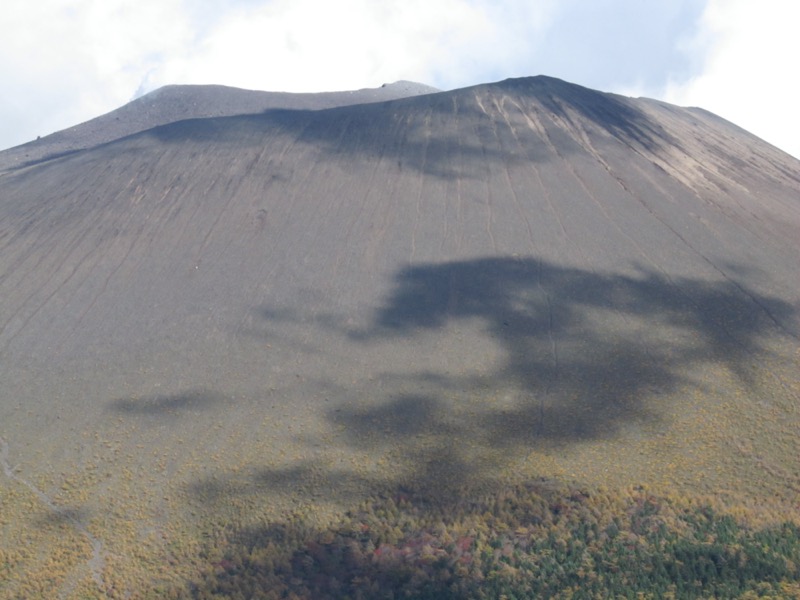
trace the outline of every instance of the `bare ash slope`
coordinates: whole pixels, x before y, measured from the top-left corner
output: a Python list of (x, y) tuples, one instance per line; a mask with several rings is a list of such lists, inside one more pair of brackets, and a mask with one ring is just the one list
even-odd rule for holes
[(316, 110), (341, 106), (384, 101), (440, 91), (435, 88), (414, 82), (400, 81), (378, 87), (352, 91), (304, 93), (271, 92), (241, 89), (218, 85), (172, 85), (163, 87), (134, 100), (120, 108), (86, 122), (4, 151), (0, 152), (0, 173), (48, 159), (83, 150), (178, 120), (251, 114), (281, 108)]
[[(24, 506), (58, 506), (63, 523), (84, 545), (63, 577), (92, 590), (97, 580), (134, 589), (120, 574), (167, 578), (163, 557), (208, 520), (230, 519), (243, 526), (311, 506), (321, 520), (370, 494), (408, 485), (444, 498), (468, 488), (545, 476), (601, 485), (648, 485), (690, 493), (795, 498), (799, 487), (798, 337), (800, 333), (800, 162), (706, 112), (603, 94), (544, 76), (389, 101), (316, 110), (279, 109), (238, 116), (182, 120), (0, 175), (0, 435), (13, 521), (6, 521), (2, 544), (38, 519)], [(21, 562), (19, 577), (47, 566), (31, 558)]]

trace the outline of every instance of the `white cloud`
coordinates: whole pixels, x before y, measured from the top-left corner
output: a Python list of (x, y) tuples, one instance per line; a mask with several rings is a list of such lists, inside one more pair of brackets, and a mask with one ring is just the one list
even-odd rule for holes
[(556, 17), (547, 31), (540, 56), (534, 57), (537, 62), (546, 66), (548, 73), (575, 83), (602, 90), (617, 91), (638, 88), (662, 88), (669, 75), (684, 76), (691, 73), (691, 59), (679, 48), (681, 40), (690, 35), (703, 10), (706, 0), (671, 0), (667, 2), (643, 2), (639, 0), (560, 0)]
[(140, 94), (170, 83), (216, 83), (255, 89), (294, 91), (340, 90), (375, 86), (400, 79), (411, 79), (447, 88), (479, 82), (482, 73), (508, 75), (497, 65), (511, 65), (519, 54), (528, 53), (552, 12), (556, 0), (509, 0), (499, 3), (488, 0), (224, 0), (69, 0), (7, 0), (0, 15), (0, 33), (3, 37), (0, 74), (7, 92), (0, 101), (0, 149), (76, 124), (113, 109)]
[[(151, 88), (170, 83), (224, 83), (240, 87), (290, 91), (311, 91), (349, 89), (377, 85), (399, 79), (411, 79), (446, 87), (461, 84), (470, 74), (507, 59), (512, 52), (524, 51), (526, 36), (545, 24), (551, 1), (527, 2), (519, 0), (502, 4), (502, 11), (495, 3), (464, 0), (394, 0), (377, 3), (369, 0), (340, 0), (336, 3), (316, 0), (275, 0), (270, 2), (235, 9), (226, 14), (199, 44), (178, 56), (166, 59), (148, 78), (146, 87)], [(515, 26), (508, 27), (508, 17)]]
[(26, 141), (36, 134), (43, 135), (107, 111), (130, 99), (144, 71), (152, 67), (160, 55), (166, 55), (186, 42), (188, 31), (179, 0), (162, 0), (158, 2), (142, 2), (135, 0), (72, 0), (68, 3), (61, 0), (7, 0), (0, 12), (0, 34), (3, 40), (0, 56), (0, 78), (4, 83), (4, 93), (0, 99), (0, 148)]
[[(216, 83), (255, 89), (294, 91), (320, 91), (370, 87), (405, 78), (447, 89), (512, 77), (544, 73), (600, 89), (648, 95), (710, 109), (799, 156), (800, 133), (791, 131), (796, 93), (789, 67), (800, 50), (792, 29), (800, 20), (798, 4), (776, 0), (679, 0), (653, 5), (636, 0), (593, 0), (590, 6), (579, 0), (245, 0), (6, 0), (0, 15), (0, 81), (0, 149), (22, 143), (112, 110), (144, 92), (172, 83)], [(674, 47), (689, 36), (682, 54)]]
[(797, 26), (800, 21), (800, 4), (789, 0), (709, 0), (697, 35), (687, 47), (687, 51), (703, 57), (699, 74), (686, 81), (670, 83), (663, 95), (666, 101), (678, 104), (703, 107), (735, 123), (795, 156), (800, 158), (800, 119), (796, 118), (800, 89), (794, 69), (800, 53), (800, 38), (797, 34)]

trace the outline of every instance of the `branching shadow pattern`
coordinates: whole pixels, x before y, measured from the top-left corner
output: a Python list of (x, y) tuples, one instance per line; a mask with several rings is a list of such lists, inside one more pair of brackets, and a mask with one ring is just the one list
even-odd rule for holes
[[(663, 417), (662, 406), (682, 390), (713, 386), (714, 373), (723, 370), (744, 389), (755, 389), (754, 371), (758, 362), (769, 358), (774, 340), (793, 336), (797, 311), (789, 302), (759, 293), (739, 281), (681, 278), (636, 267), (625, 274), (605, 274), (557, 265), (532, 257), (491, 257), (460, 261), (410, 265), (397, 273), (390, 291), (365, 328), (339, 330), (342, 348), (380, 343), (413, 346), (418, 338), (433, 333), (444, 337), (452, 326), (471, 325), (477, 338), (491, 338), (502, 350), (503, 362), (484, 373), (428, 370), (410, 374), (389, 364), (371, 379), (385, 382), (369, 404), (342, 402), (328, 409), (327, 420), (342, 433), (339, 441), (360, 452), (401, 455), (404, 470), (375, 477), (371, 482), (381, 498), (400, 499), (412, 494), (440, 512), (457, 505), (465, 484), (481, 485), (483, 490), (493, 490), (492, 475), (521, 452), (545, 446), (560, 447), (617, 436), (631, 423), (658, 423)], [(249, 484), (229, 486), (212, 481), (196, 482), (195, 493), (222, 503), (231, 494), (258, 494), (260, 489), (301, 483), (325, 487), (327, 500), (348, 487), (342, 481), (369, 483), (369, 475), (316, 465), (312, 461), (279, 470), (253, 470)], [(300, 534), (291, 522), (248, 527), (232, 534), (229, 557), (240, 552), (253, 556)], [(280, 321), (304, 320), (300, 312), (264, 307), (264, 318), (280, 316)], [(236, 577), (259, 579), (265, 566), (254, 563), (236, 570)], [(466, 389), (485, 397), (483, 402), (461, 411)], [(330, 330), (339, 329), (342, 318), (316, 319)], [(224, 587), (231, 576), (228, 569), (216, 583)], [(511, 390), (513, 401), (503, 403), (497, 399)], [(354, 397), (367, 393), (357, 384), (352, 391)], [(418, 386), (422, 393), (393, 392)], [(317, 564), (301, 552), (295, 558)], [(343, 505), (354, 501), (341, 493)], [(320, 539), (337, 535), (321, 532)]]

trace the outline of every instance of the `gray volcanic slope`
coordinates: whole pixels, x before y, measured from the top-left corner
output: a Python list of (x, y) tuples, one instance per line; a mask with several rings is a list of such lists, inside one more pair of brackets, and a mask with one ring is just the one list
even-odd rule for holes
[(251, 501), (274, 516), (308, 498), (333, 512), (366, 491), (402, 484), (427, 486), (431, 492), (541, 475), (587, 480), (790, 494), (798, 485), (798, 338), (800, 331), (800, 162), (706, 111), (601, 93), (550, 78), (536, 77), (387, 101), (316, 110), (281, 108), (244, 115), (176, 121), (0, 175), (0, 423), (8, 468), (37, 486), (109, 547), (120, 506), (138, 506), (140, 522), (151, 524)]
[(161, 125), (184, 119), (227, 116), (256, 113), (278, 108), (305, 109), (313, 110), (373, 102), (378, 102), (436, 92), (436, 88), (408, 81), (399, 81), (379, 88), (351, 91), (316, 93), (293, 93), (247, 90), (218, 85), (173, 85), (162, 87), (131, 102), (120, 108), (86, 122), (10, 149), (0, 153), (0, 173), (51, 158), (86, 149)]

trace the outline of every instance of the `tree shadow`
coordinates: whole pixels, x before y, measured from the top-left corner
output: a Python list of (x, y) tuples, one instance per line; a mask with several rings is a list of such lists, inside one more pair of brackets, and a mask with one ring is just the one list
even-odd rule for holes
[[(533, 451), (560, 451), (576, 445), (630, 435), (630, 429), (668, 428), (668, 402), (697, 391), (715, 394), (716, 376), (723, 371), (744, 390), (756, 389), (752, 364), (770, 360), (776, 339), (796, 343), (797, 309), (782, 299), (757, 292), (746, 285), (746, 278), (713, 280), (671, 276), (636, 266), (624, 273), (603, 273), (558, 265), (532, 257), (487, 257), (439, 263), (412, 264), (396, 272), (391, 289), (363, 328), (343, 328), (341, 319), (332, 318), (313, 321), (315, 327), (340, 335), (340, 344), (323, 352), (344, 353), (369, 348), (380, 370), (369, 371), (349, 389), (337, 390), (324, 417), (336, 432), (337, 450), (349, 449), (367, 456), (388, 457), (385, 470), (369, 472), (322, 465), (310, 459), (280, 468), (257, 468), (231, 481), (216, 478), (196, 482), (189, 491), (215, 510), (237, 494), (253, 498), (269, 489), (292, 489), (306, 508), (322, 498), (349, 507), (359, 500), (355, 487), (395, 503), (412, 495), (421, 503), (414, 517), (426, 524), (431, 515), (449, 514), (478, 490), (491, 493), (503, 487), (496, 475)], [(240, 527), (231, 532), (230, 553), (253, 557), (308, 534), (311, 528), (290, 521)], [(436, 352), (451, 354), (467, 366), (442, 369), (434, 359), (427, 368), (414, 370), (399, 349), (405, 348), (412, 354), (432, 336), (441, 340)], [(221, 561), (213, 585), (281, 574), (254, 560), (230, 572)], [(397, 561), (348, 563), (339, 546), (335, 561), (344, 560), (354, 572), (368, 569), (372, 579), (391, 583)], [(340, 533), (319, 530), (310, 544), (291, 559), (310, 562), (331, 559), (322, 540)], [(260, 310), (265, 319), (308, 323), (299, 306), (290, 311), (268, 306)], [(314, 589), (319, 571), (295, 565), (290, 568), (295, 587)], [(502, 358), (479, 370), (474, 365), (488, 339)], [(555, 502), (553, 510), (570, 499)]]
[(161, 420), (171, 418), (176, 418), (183, 413), (191, 413), (207, 409), (214, 405), (226, 402), (225, 398), (217, 392), (201, 389), (195, 389), (172, 394), (140, 397), (120, 398), (109, 403), (110, 410), (121, 414)]
[[(487, 408), (480, 418), (481, 436), (490, 447), (552, 442), (567, 443), (614, 436), (629, 421), (658, 420), (658, 399), (684, 386), (702, 387), (709, 384), (701, 369), (717, 365), (732, 372), (745, 387), (752, 384), (752, 364), (770, 351), (762, 342), (772, 336), (792, 336), (794, 308), (779, 298), (765, 297), (732, 281), (709, 281), (672, 277), (639, 268), (639, 275), (600, 274), (526, 258), (487, 258), (446, 263), (413, 265), (402, 270), (395, 278), (395, 288), (375, 314), (373, 327), (350, 334), (350, 338), (364, 342), (378, 338), (412, 340), (423, 332), (443, 330), (458, 322), (475, 323), (485, 337), (495, 340), (503, 349), (505, 361), (488, 374), (417, 374), (418, 379), (435, 380), (442, 391), (484, 387), (488, 400), (497, 390), (513, 388), (516, 401), (498, 411)], [(352, 444), (363, 444), (368, 430), (377, 422), (391, 422), (387, 429), (396, 437), (417, 435), (419, 426), (454, 439), (467, 432), (441, 428), (430, 408), (437, 399), (398, 396), (369, 409), (340, 410), (329, 417), (352, 432)]]
[[(267, 306), (259, 312), (266, 318), (317, 330), (318, 357), (376, 350), (349, 387), (319, 380), (312, 383), (334, 400), (320, 405), (335, 436), (335, 450), (384, 457), (397, 468), (389, 474), (357, 475), (361, 483), (373, 476), (376, 486), (405, 485), (445, 498), (465, 487), (489, 485), (502, 468), (534, 451), (554, 451), (572, 445), (663, 431), (671, 426), (665, 419), (672, 402), (693, 392), (716, 394), (719, 374), (732, 379), (741, 390), (752, 390), (759, 363), (770, 359), (773, 339), (796, 338), (796, 310), (791, 304), (748, 288), (742, 280), (711, 280), (672, 276), (638, 267), (623, 273), (599, 273), (528, 257), (492, 257), (408, 266), (395, 274), (392, 288), (365, 327), (344, 329), (340, 318), (306, 319), (300, 306), (289, 311)], [(439, 338), (437, 353), (454, 356), (447, 370), (431, 356), (430, 366), (420, 370), (421, 342)], [(289, 486), (291, 468), (280, 467), (280, 472), (264, 469), (252, 478)], [(316, 485), (326, 487), (334, 479), (348, 479), (339, 469), (334, 478), (316, 477)], [(494, 359), (479, 365), (486, 347), (494, 348)], [(312, 464), (298, 465), (307, 474)], [(339, 342), (322, 342), (333, 335)]]

